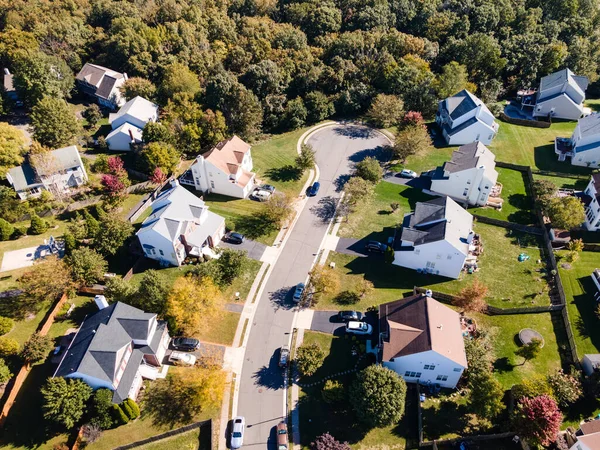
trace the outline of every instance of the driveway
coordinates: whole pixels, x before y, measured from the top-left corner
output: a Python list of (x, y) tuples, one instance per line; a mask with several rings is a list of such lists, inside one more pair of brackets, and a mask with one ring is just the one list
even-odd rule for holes
[(385, 259), (382, 253), (374, 252), (367, 252), (365, 248), (368, 241), (367, 239), (339, 238), (335, 251), (339, 253), (346, 254), (358, 257), (368, 257), (375, 258), (379, 260)]
[(282, 373), (276, 364), (279, 347), (288, 343), (296, 309), (290, 300), (292, 286), (305, 281), (319, 250), (328, 227), (329, 217), (322, 214), (323, 200), (329, 198), (334, 202), (339, 198), (343, 182), (352, 171), (353, 163), (361, 160), (368, 156), (376, 156), (388, 142), (384, 136), (368, 128), (354, 125), (339, 125), (320, 130), (307, 141), (316, 150), (316, 161), (320, 170), (320, 193), (315, 197), (309, 198), (279, 256), (269, 277), (264, 284), (264, 292), (260, 298), (250, 329), (240, 381), (237, 415), (245, 416), (247, 425), (244, 447), (257, 449), (276, 448), (272, 433), (275, 426), (287, 415)]
[(249, 257), (255, 260), (259, 261), (263, 255), (267, 247), (267, 246), (261, 243), (247, 239), (243, 239), (245, 241), (240, 244), (235, 244), (229, 243), (224, 240), (220, 242), (219, 246), (223, 248), (227, 248), (235, 250), (241, 250), (246, 251)]
[(398, 172), (386, 172), (384, 175), (383, 180), (397, 185), (404, 185), (412, 187), (421, 190), (426, 189), (430, 189), (431, 185), (431, 178), (422, 176), (413, 179), (401, 177)]
[(340, 328), (344, 329), (345, 325), (344, 322), (340, 322), (337, 317), (338, 311), (315, 311), (313, 317), (310, 329), (313, 331), (317, 331), (325, 333), (334, 334), (334, 332)]

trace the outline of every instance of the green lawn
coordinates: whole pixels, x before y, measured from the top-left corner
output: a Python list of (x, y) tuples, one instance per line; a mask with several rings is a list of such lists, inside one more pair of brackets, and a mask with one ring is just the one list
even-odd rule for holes
[[(410, 187), (382, 181), (376, 186), (373, 198), (358, 207), (355, 212), (351, 213), (345, 222), (341, 226), (338, 234), (343, 237), (366, 238), (386, 242), (388, 237), (394, 235), (394, 227), (402, 221), (404, 214), (411, 212), (418, 201), (424, 201), (433, 198), (419, 190)], [(396, 212), (392, 212), (390, 203), (396, 203), (400, 205)]]
[[(50, 226), (46, 232), (39, 235), (29, 235), (23, 236), (15, 240), (4, 241), (0, 242), (0, 259), (3, 258), (5, 252), (16, 250), (29, 247), (38, 246), (44, 244), (44, 240), (48, 240), (50, 236), (57, 238), (61, 237), (66, 229), (67, 222), (62, 221), (55, 217), (48, 217), (43, 219), (49, 222)], [(19, 222), (12, 224), (16, 227), (29, 227), (29, 221)]]
[[(543, 267), (542, 263), (538, 264), (537, 260), (542, 258), (540, 238), (512, 231), (510, 235), (506, 229), (485, 224), (477, 223), (474, 230), (481, 235), (484, 249), (479, 261), (480, 271), (472, 275), (463, 273), (459, 280), (419, 274), (415, 271), (388, 264), (374, 258), (352, 256), (334, 252), (330, 253), (328, 262), (336, 262), (336, 269), (341, 277), (341, 290), (355, 290), (363, 277), (373, 282), (375, 289), (352, 307), (363, 311), (368, 307), (401, 298), (405, 294), (412, 292), (414, 286), (428, 287), (434, 290), (450, 294), (457, 294), (477, 276), (489, 289), (487, 300), (490, 305), (503, 308), (544, 305), (549, 304), (546, 282), (539, 270)], [(335, 302), (335, 295), (324, 295), (315, 307), (319, 309), (338, 309), (341, 305)], [(516, 260), (522, 251), (531, 256), (529, 260), (521, 263)], [(518, 242), (529, 247), (523, 248), (519, 246)]]
[(535, 223), (535, 217), (532, 211), (532, 205), (531, 194), (527, 186), (527, 179), (524, 173), (514, 170), (498, 167), (498, 182), (502, 184), (502, 188), (501, 197), (504, 201), (502, 209), (498, 210), (494, 208), (474, 208), (469, 210), (472, 214), (476, 214), (496, 219), (528, 225)]
[(210, 442), (206, 437), (210, 437), (209, 430), (201, 431), (199, 428), (185, 433), (149, 444), (138, 447), (139, 450), (210, 450)]
[(590, 181), (590, 175), (573, 175), (569, 177), (563, 177), (543, 175), (533, 173), (534, 180), (546, 180), (551, 182), (555, 184), (558, 188), (580, 190), (585, 190)]

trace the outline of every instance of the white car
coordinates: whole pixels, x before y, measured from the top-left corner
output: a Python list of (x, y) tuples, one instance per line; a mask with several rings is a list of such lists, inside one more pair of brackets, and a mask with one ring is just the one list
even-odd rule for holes
[(170, 362), (176, 365), (183, 365), (194, 366), (197, 359), (195, 355), (178, 351), (173, 351), (168, 358)]
[(400, 176), (404, 178), (417, 178), (417, 176), (416, 172), (413, 171), (408, 169), (404, 169), (400, 172)]
[(244, 432), (245, 426), (245, 418), (242, 416), (238, 416), (233, 419), (233, 421), (230, 445), (231, 449), (238, 449), (242, 447), (243, 443)]
[(346, 324), (346, 332), (351, 334), (364, 335), (368, 335), (372, 334), (373, 330), (372, 326), (365, 322), (351, 321)]

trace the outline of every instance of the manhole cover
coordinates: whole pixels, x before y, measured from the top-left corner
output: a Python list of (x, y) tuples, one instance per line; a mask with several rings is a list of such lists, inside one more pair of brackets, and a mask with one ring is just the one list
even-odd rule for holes
[(262, 393), (263, 391), (262, 387), (261, 389), (258, 390), (259, 393)]

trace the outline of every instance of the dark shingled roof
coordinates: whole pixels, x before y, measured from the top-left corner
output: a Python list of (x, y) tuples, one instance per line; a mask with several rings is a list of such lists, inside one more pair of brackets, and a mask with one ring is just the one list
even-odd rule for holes
[(597, 186), (597, 190), (600, 189), (600, 173), (596, 173), (592, 175), (593, 180), (595, 185)]
[(451, 118), (454, 120), (463, 115), (476, 108), (477, 106), (469, 94), (467, 90), (464, 89), (451, 97), (447, 98), (445, 102), (445, 106)]
[(416, 206), (413, 214), (405, 216), (403, 223), (400, 239), (396, 241), (398, 247), (402, 241), (413, 242), (415, 246), (430, 242), (438, 241), (445, 238), (447, 222), (444, 220), (446, 212), (446, 197), (439, 197), (426, 202), (418, 202)]
[(410, 225), (412, 226), (424, 223), (441, 220), (445, 217), (445, 213), (446, 197), (437, 197), (437, 198), (424, 202), (417, 202), (414, 213), (411, 217)]
[(478, 141), (463, 145), (457, 150), (453, 152), (451, 161), (445, 162), (443, 167), (446, 172), (453, 173), (476, 167), (479, 158), (477, 155), (478, 147), (482, 144)]
[(105, 75), (101, 83), (96, 92), (96, 96), (108, 99), (110, 95), (117, 80), (115, 78), (108, 75)]

